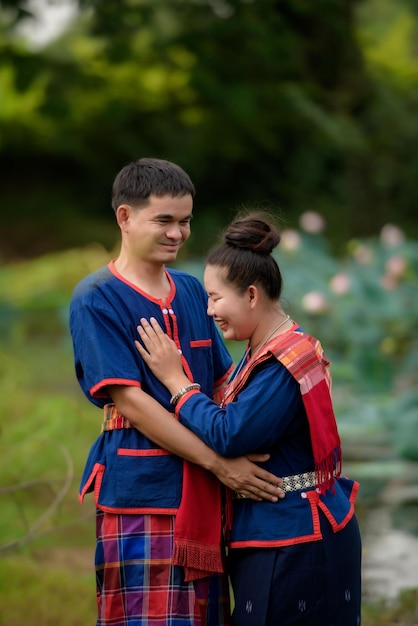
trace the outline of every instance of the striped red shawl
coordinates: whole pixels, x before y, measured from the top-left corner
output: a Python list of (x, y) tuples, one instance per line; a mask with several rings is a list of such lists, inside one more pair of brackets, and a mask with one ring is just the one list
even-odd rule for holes
[(181, 503), (177, 512), (174, 530), (173, 564), (184, 567), (185, 582), (203, 578), (218, 573), (224, 573), (224, 550), (222, 542), (222, 534), (221, 485), (217, 478), (202, 468), (184, 459), (183, 466), (183, 486)]
[[(325, 356), (319, 341), (294, 328), (278, 336), (267, 343), (261, 351), (248, 361), (242, 370), (228, 386), (224, 400), (225, 404), (233, 400), (246, 383), (253, 369), (272, 355), (286, 367), (299, 384), (308, 419), (318, 485), (322, 493), (333, 485), (334, 477), (341, 474), (341, 447), (331, 400), (330, 389), (329, 361)], [(185, 568), (185, 580), (191, 580), (223, 571), (223, 554), (221, 538), (221, 509), (220, 486), (216, 478), (200, 468), (184, 460), (183, 492), (181, 504), (176, 517), (173, 562)], [(228, 532), (231, 521), (231, 510), (229, 493), (226, 505), (226, 520), (225, 531)], [(179, 409), (186, 396), (177, 404)]]
[(341, 475), (342, 458), (340, 438), (338, 432), (330, 394), (331, 380), (329, 370), (330, 362), (326, 357), (319, 341), (313, 337), (297, 330), (293, 329), (279, 335), (268, 342), (259, 353), (249, 360), (244, 368), (232, 382), (229, 387), (225, 403), (232, 401), (243, 387), (254, 368), (272, 355), (285, 366), (299, 384), (309, 424), (315, 466), (316, 478), (320, 491), (324, 492), (333, 485), (334, 477)]

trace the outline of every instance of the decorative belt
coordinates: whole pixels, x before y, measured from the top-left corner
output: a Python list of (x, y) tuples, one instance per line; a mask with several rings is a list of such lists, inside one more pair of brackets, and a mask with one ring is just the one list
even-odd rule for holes
[[(315, 487), (317, 486), (316, 476), (314, 471), (282, 477), (283, 485), (282, 483), (281, 489), (285, 492), (290, 492)], [(248, 499), (248, 497), (238, 492), (234, 492), (233, 499)]]
[(103, 417), (102, 432), (120, 429), (128, 428), (132, 428), (132, 424), (122, 415), (118, 412), (114, 404), (108, 404), (103, 407)]
[(287, 476), (282, 478), (283, 482), (282, 488), (284, 492), (289, 492), (296, 491), (302, 489), (309, 488), (317, 486), (315, 471), (313, 471)]

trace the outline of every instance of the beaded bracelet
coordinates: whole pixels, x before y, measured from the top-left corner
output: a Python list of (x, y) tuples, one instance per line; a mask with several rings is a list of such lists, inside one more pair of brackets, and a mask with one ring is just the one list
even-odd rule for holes
[(185, 386), (180, 389), (171, 397), (170, 402), (171, 405), (175, 406), (180, 398), (189, 391), (195, 389), (199, 391), (201, 387), (199, 383), (192, 383), (190, 384)]

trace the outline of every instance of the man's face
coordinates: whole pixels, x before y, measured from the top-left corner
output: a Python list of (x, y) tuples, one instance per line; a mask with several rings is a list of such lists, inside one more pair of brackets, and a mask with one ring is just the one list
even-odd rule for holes
[(190, 224), (192, 216), (193, 202), (191, 195), (172, 197), (170, 194), (162, 197), (150, 196), (149, 202), (146, 207), (137, 209), (133, 208), (130, 212), (127, 228), (124, 229), (126, 240), (130, 253), (133, 257), (146, 262), (162, 264), (169, 263), (175, 260), (180, 249), (190, 235)]

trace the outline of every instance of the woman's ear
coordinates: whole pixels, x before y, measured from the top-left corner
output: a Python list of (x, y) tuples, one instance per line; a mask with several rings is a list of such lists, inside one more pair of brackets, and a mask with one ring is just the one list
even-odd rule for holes
[(254, 285), (250, 285), (248, 288), (248, 296), (250, 304), (251, 308), (252, 307), (257, 303), (258, 297), (258, 288)]

